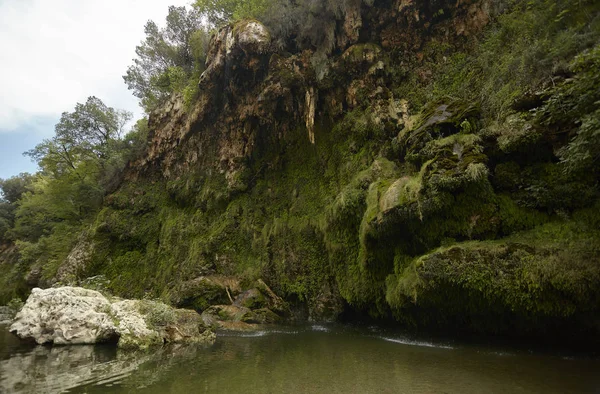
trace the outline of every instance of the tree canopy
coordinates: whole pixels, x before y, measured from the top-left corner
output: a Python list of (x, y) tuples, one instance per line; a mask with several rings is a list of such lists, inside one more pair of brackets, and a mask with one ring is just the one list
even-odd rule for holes
[[(100, 206), (107, 186), (124, 166), (134, 146), (138, 147), (141, 143), (136, 138), (145, 138), (145, 134), (135, 133), (128, 134), (128, 140), (123, 140), (126, 125), (132, 118), (131, 113), (109, 107), (96, 97), (92, 96), (84, 103), (78, 103), (73, 112), (64, 112), (55, 128), (54, 138), (47, 139), (25, 154), (37, 162), (41, 170), (36, 177), (26, 179), (29, 183), (26, 192), (20, 192), (18, 205), (15, 210), (14, 232), (19, 238), (34, 242), (42, 236), (51, 234), (59, 223), (79, 224)], [(11, 191), (8, 195), (16, 194)], [(11, 184), (17, 183), (14, 179)]]
[(18, 175), (4, 180), (0, 178), (0, 201), (8, 202), (12, 204), (17, 202), (27, 190), (28, 186), (33, 182), (34, 176), (28, 173), (22, 173)]
[(87, 161), (91, 161), (103, 167), (110, 158), (114, 142), (122, 137), (125, 125), (131, 120), (132, 114), (126, 111), (119, 110), (106, 106), (98, 97), (90, 96), (84, 104), (78, 103), (74, 112), (67, 112), (63, 113), (59, 122), (55, 127), (55, 136), (51, 139), (47, 139), (25, 154), (35, 160), (44, 172), (51, 173), (56, 177), (68, 172), (77, 172), (79, 166)]
[(136, 49), (137, 56), (123, 77), (125, 82), (134, 95), (139, 98), (142, 106), (148, 113), (166, 100), (174, 91), (182, 91), (187, 87), (189, 79), (203, 71), (205, 61), (206, 47), (208, 43), (208, 34), (202, 26), (201, 21), (201, 16), (197, 10), (184, 7), (170, 6), (165, 27), (161, 29), (152, 19), (146, 23), (144, 30), (146, 38)]
[(259, 18), (264, 15), (268, 8), (274, 4), (277, 0), (196, 0), (194, 7), (199, 14), (203, 16), (211, 27), (219, 27), (234, 20), (248, 18)]
[(15, 212), (17, 205), (17, 203), (28, 190), (34, 180), (34, 176), (28, 173), (22, 173), (18, 175), (4, 180), (0, 178), (0, 243), (1, 243), (7, 240), (9, 230), (14, 226)]

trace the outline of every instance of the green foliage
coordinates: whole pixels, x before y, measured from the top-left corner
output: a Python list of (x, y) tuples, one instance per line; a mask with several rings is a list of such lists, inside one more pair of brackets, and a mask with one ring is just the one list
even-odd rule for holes
[(143, 300), (138, 302), (138, 310), (145, 318), (147, 324), (150, 328), (155, 329), (168, 326), (175, 323), (177, 319), (177, 314), (173, 308), (159, 301)]
[(509, 197), (505, 195), (500, 195), (497, 197), (498, 211), (498, 216), (501, 222), (501, 233), (504, 235), (509, 235), (515, 232), (517, 232), (531, 229), (548, 221), (548, 215), (535, 210), (522, 207), (518, 205)]
[[(442, 326), (449, 324), (479, 330), (518, 334), (525, 330), (543, 329), (544, 324), (554, 324), (557, 320), (587, 313), (593, 313), (597, 310), (598, 290), (600, 283), (600, 269), (589, 257), (597, 254), (600, 246), (597, 229), (586, 229), (576, 222), (554, 222), (536, 228), (530, 231), (516, 234), (503, 241), (470, 242), (438, 249), (414, 261), (396, 275), (388, 278), (388, 299), (398, 317), (402, 319), (415, 319), (419, 323)], [(519, 321), (525, 322), (524, 326), (514, 325)]]
[(542, 129), (535, 128), (533, 122), (522, 114), (514, 114), (507, 117), (503, 122), (490, 125), (486, 131), (488, 133), (497, 135), (497, 140), (498, 146), (503, 153), (509, 154), (513, 153), (526, 154), (530, 154), (535, 148), (536, 144), (540, 143), (543, 137)]
[(64, 112), (59, 122), (55, 127), (55, 135), (52, 139), (46, 140), (27, 153), (44, 171), (58, 177), (66, 173), (74, 173), (81, 178), (85, 177), (88, 171), (78, 171), (78, 167), (83, 163), (93, 163), (101, 168), (112, 154), (113, 142), (121, 138), (126, 124), (133, 116), (127, 112), (108, 107), (99, 99), (93, 96), (88, 98), (85, 104), (77, 104), (73, 113)]
[(550, 98), (538, 112), (538, 120), (542, 125), (560, 128), (575, 135), (571, 141), (559, 152), (559, 156), (568, 172), (594, 171), (600, 158), (600, 154), (597, 148), (600, 144), (600, 77), (598, 71), (600, 67), (600, 46), (598, 45), (592, 49), (585, 52), (575, 58), (570, 66), (571, 71), (575, 74), (574, 78), (566, 81), (552, 90)]
[(195, 10), (190, 10), (185, 7), (170, 6), (166, 21), (166, 26), (160, 29), (154, 21), (148, 21), (145, 27), (146, 38), (136, 49), (136, 58), (123, 77), (128, 87), (140, 101), (143, 108), (149, 113), (163, 103), (175, 92), (181, 92), (187, 88), (188, 84), (197, 83), (204, 66), (208, 42), (208, 34), (201, 25), (201, 15)]
[(429, 101), (449, 96), (468, 101), (479, 102), (488, 120), (501, 119), (510, 113), (515, 101), (527, 93), (535, 92), (544, 86), (554, 83), (568, 67), (568, 63), (577, 53), (594, 45), (598, 38), (598, 3), (591, 0), (578, 1), (572, 0), (536, 0), (530, 1), (518, 0), (510, 2), (507, 11), (498, 16), (497, 22), (490, 25), (481, 43), (467, 52), (456, 52), (447, 44), (434, 39), (428, 42), (424, 48), (425, 68), (431, 70), (432, 78), (421, 81), (412, 74), (397, 87), (399, 97), (407, 97), (417, 107)]
[(0, 202), (0, 242), (3, 242), (8, 239), (7, 232), (12, 228), (14, 220), (14, 209), (9, 203)]
[(40, 279), (46, 283), (54, 278), (60, 266), (75, 244), (82, 227), (67, 223), (54, 224), (46, 233), (33, 241), (25, 240), (20, 239), (16, 241), (20, 255), (19, 263), (26, 267), (37, 271), (41, 274)]
[[(43, 142), (26, 154), (38, 161), (41, 171), (33, 176), (26, 174), (1, 182), (0, 186), (9, 202), (0, 201), (0, 241), (9, 241), (16, 244), (18, 259), (16, 263), (2, 266), (5, 279), (15, 282), (11, 286), (18, 295), (25, 294), (28, 285), (46, 286), (55, 280), (57, 272), (74, 246), (80, 234), (102, 205), (104, 194), (114, 181), (119, 181), (119, 174), (128, 159), (133, 158), (148, 134), (142, 122), (123, 140), (125, 125), (132, 117), (129, 113), (111, 108), (95, 97), (91, 97), (83, 104), (77, 104), (73, 113), (65, 112), (56, 126), (56, 133), (54, 137)], [(9, 293), (2, 293), (3, 299)], [(29, 283), (23, 282), (26, 276)]]
[(28, 191), (28, 188), (34, 180), (34, 176), (28, 173), (22, 173), (17, 176), (12, 177), (4, 180), (0, 179), (0, 200), (13, 204), (17, 202), (21, 198), (24, 193)]
[(10, 247), (9, 248), (1, 251), (0, 254), (0, 304), (4, 305), (13, 299), (18, 298), (22, 300), (25, 300), (29, 294), (30, 289), (28, 287), (25, 278), (28, 273), (28, 266), (20, 261), (20, 255), (17, 247)]
[(15, 216), (15, 212), (17, 208), (17, 203), (28, 190), (35, 179), (31, 174), (25, 173), (4, 180), (0, 179), (0, 244), (11, 239), (15, 235), (10, 231), (14, 226)]
[(148, 122), (148, 118), (144, 117), (144, 118), (137, 120), (130, 132), (125, 135), (122, 141), (123, 149), (126, 153), (123, 158), (127, 161), (136, 159), (144, 153), (148, 143), (149, 129)]
[(55, 179), (51, 177), (40, 175), (31, 187), (32, 191), (25, 194), (21, 200), (17, 209), (14, 232), (19, 239), (26, 240), (34, 242), (42, 236), (51, 233), (54, 226), (60, 223), (66, 223), (77, 226), (87, 217), (98, 208), (102, 200), (102, 189), (91, 179), (82, 182), (78, 177), (68, 174), (60, 178)]
[(271, 0), (196, 0), (193, 7), (203, 16), (212, 27), (219, 27), (227, 23), (242, 19), (248, 19), (257, 18), (264, 14), (268, 8), (275, 1)]
[(127, 146), (121, 146), (120, 138), (126, 123), (132, 116), (128, 113), (108, 107), (96, 97), (90, 97), (85, 104), (78, 104), (72, 113), (65, 112), (56, 126), (56, 134), (52, 139), (46, 140), (26, 154), (37, 160), (42, 170), (32, 181), (28, 192), (22, 194), (17, 211), (14, 232), (19, 239), (35, 243), (41, 236), (49, 236), (57, 225), (72, 225), (77, 228), (81, 223), (98, 209), (101, 204), (105, 186), (114, 173), (124, 165), (124, 157), (128, 156)]
[(593, 174), (582, 174), (575, 176), (566, 173), (561, 165), (556, 163), (536, 163), (532, 165), (520, 166), (516, 162), (500, 163), (495, 169), (494, 184), (499, 190), (510, 192), (513, 199), (521, 206), (545, 211), (550, 213), (565, 212), (583, 208), (592, 203), (597, 198), (598, 193)]

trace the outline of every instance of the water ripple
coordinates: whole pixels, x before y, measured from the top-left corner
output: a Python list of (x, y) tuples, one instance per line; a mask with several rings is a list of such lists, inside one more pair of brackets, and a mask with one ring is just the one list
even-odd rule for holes
[(414, 346), (425, 347), (445, 349), (454, 349), (454, 347), (452, 346), (441, 344), (437, 344), (430, 342), (416, 340), (412, 340), (407, 338), (398, 338), (380, 337), (376, 337), (379, 339), (390, 342), (397, 343), (405, 345)]

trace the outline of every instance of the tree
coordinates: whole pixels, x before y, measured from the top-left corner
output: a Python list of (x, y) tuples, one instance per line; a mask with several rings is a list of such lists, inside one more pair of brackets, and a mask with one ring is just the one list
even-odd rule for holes
[(193, 4), (199, 14), (203, 16), (212, 27), (218, 27), (235, 20), (247, 18), (260, 18), (275, 1), (273, 0), (198, 0)]
[(138, 120), (134, 125), (131, 130), (123, 139), (124, 148), (127, 152), (126, 160), (132, 160), (138, 158), (144, 151), (148, 143), (149, 128), (148, 121), (148, 117), (143, 118)]
[(208, 39), (208, 34), (202, 28), (200, 14), (194, 9), (188, 9), (181, 7), (170, 6), (165, 28), (161, 29), (154, 21), (149, 20), (145, 26), (146, 39), (136, 49), (137, 58), (133, 60), (134, 64), (129, 67), (123, 78), (128, 87), (141, 102), (142, 107), (149, 113), (168, 98), (174, 91), (182, 91), (187, 85), (190, 78), (203, 70)]
[(25, 153), (37, 162), (42, 170), (28, 183), (25, 193), (20, 185), (31, 178), (24, 177), (20, 184), (17, 180), (5, 181), (1, 185), (8, 188), (6, 195), (13, 196), (19, 195), (19, 202), (16, 208), (13, 232), (18, 239), (35, 243), (43, 237), (51, 236), (59, 225), (63, 232), (80, 225), (101, 206), (102, 200), (108, 185), (123, 168), (132, 148), (123, 138), (125, 127), (132, 117), (131, 113), (109, 107), (96, 97), (92, 96), (84, 103), (76, 104), (74, 112), (64, 112), (55, 128), (54, 138), (45, 140), (30, 151)]
[(41, 172), (30, 186), (31, 191), (23, 194), (16, 213), (16, 232), (21, 238), (34, 240), (51, 231), (55, 224), (62, 222), (78, 223), (100, 206), (106, 185), (116, 172), (123, 167), (126, 147), (121, 142), (125, 126), (133, 116), (129, 113), (106, 106), (99, 98), (92, 96), (84, 104), (78, 103), (73, 112), (64, 112), (55, 128), (55, 137), (44, 141), (26, 154), (36, 161), (41, 168)]
[(27, 190), (28, 192), (28, 188), (32, 183), (34, 179), (34, 176), (28, 173), (22, 173), (5, 180), (0, 179), (0, 200), (12, 204), (16, 203)]
[(28, 190), (34, 179), (33, 175), (26, 173), (22, 173), (18, 175), (5, 180), (0, 179), (0, 243), (7, 240), (9, 230), (11, 230), (14, 225), (15, 215), (15, 211), (17, 207), (17, 203)]
[(6, 240), (8, 231), (13, 227), (14, 223), (14, 207), (10, 204), (6, 202), (0, 201), (0, 245)]
[[(87, 175), (85, 171), (78, 171), (79, 166), (86, 161), (96, 163), (100, 169), (104, 168), (114, 154), (112, 150), (115, 141), (119, 140), (123, 134), (125, 125), (131, 120), (132, 114), (126, 111), (119, 110), (106, 106), (98, 97), (90, 96), (85, 104), (78, 103), (72, 113), (64, 112), (59, 122), (55, 127), (55, 136), (51, 139), (47, 139), (25, 154), (37, 162), (44, 172), (51, 173), (57, 178), (66, 173), (78, 173), (82, 179)], [(90, 170), (88, 165), (86, 170)]]

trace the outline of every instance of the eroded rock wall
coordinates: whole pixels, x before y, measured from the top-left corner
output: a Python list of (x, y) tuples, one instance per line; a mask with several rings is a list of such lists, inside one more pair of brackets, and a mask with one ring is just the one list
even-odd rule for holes
[[(509, 322), (497, 325), (503, 334), (512, 330), (510, 322), (518, 321), (532, 333), (549, 321), (559, 322), (556, 327), (583, 328), (581, 322), (596, 311), (598, 254), (579, 240), (597, 240), (592, 212), (598, 197), (595, 174), (568, 177), (559, 167), (558, 151), (568, 143), (572, 128), (562, 132), (538, 119), (531, 107), (498, 110), (489, 103), (501, 90), (472, 95), (481, 99), (466, 100), (468, 87), (457, 88), (463, 78), (485, 78), (467, 56), (495, 31), (498, 15), (508, 6), (502, 2), (476, 1), (400, 1), (379, 1), (349, 10), (337, 26), (337, 43), (324, 70), (314, 69), (315, 48), (305, 48), (291, 54), (277, 51), (266, 28), (253, 20), (226, 27), (213, 37), (199, 95), (189, 108), (177, 96), (150, 117), (151, 137), (146, 155), (129, 165), (121, 188), (105, 199), (105, 206), (94, 223), (92, 257), (78, 276), (105, 274), (115, 293), (136, 298), (148, 294), (178, 301), (180, 289), (210, 288), (210, 294), (185, 294), (209, 310), (209, 298), (222, 305), (229, 287), (214, 293), (214, 286), (204, 286), (207, 277), (233, 277), (250, 284), (260, 277), (289, 302), (297, 315), (316, 320), (332, 320), (350, 309), (414, 325), (439, 323), (474, 330), (483, 320)], [(578, 240), (564, 245), (575, 257), (564, 270), (552, 271), (551, 251), (561, 248), (551, 242), (548, 227), (557, 221), (561, 238)], [(481, 241), (484, 249), (512, 236), (526, 240), (509, 259), (499, 252), (482, 252), (478, 261), (467, 242)], [(590, 261), (587, 285), (573, 275), (583, 260)], [(557, 307), (535, 309), (513, 298), (536, 299)], [(556, 93), (546, 84), (537, 110)], [(464, 276), (450, 274), (454, 267), (464, 268)], [(498, 268), (507, 259), (512, 263), (508, 271)], [(549, 273), (565, 281), (547, 281)], [(437, 249), (457, 244), (459, 249)], [(520, 286), (502, 285), (522, 280)], [(561, 295), (573, 300), (563, 304)], [(472, 279), (481, 273), (482, 283)]]

